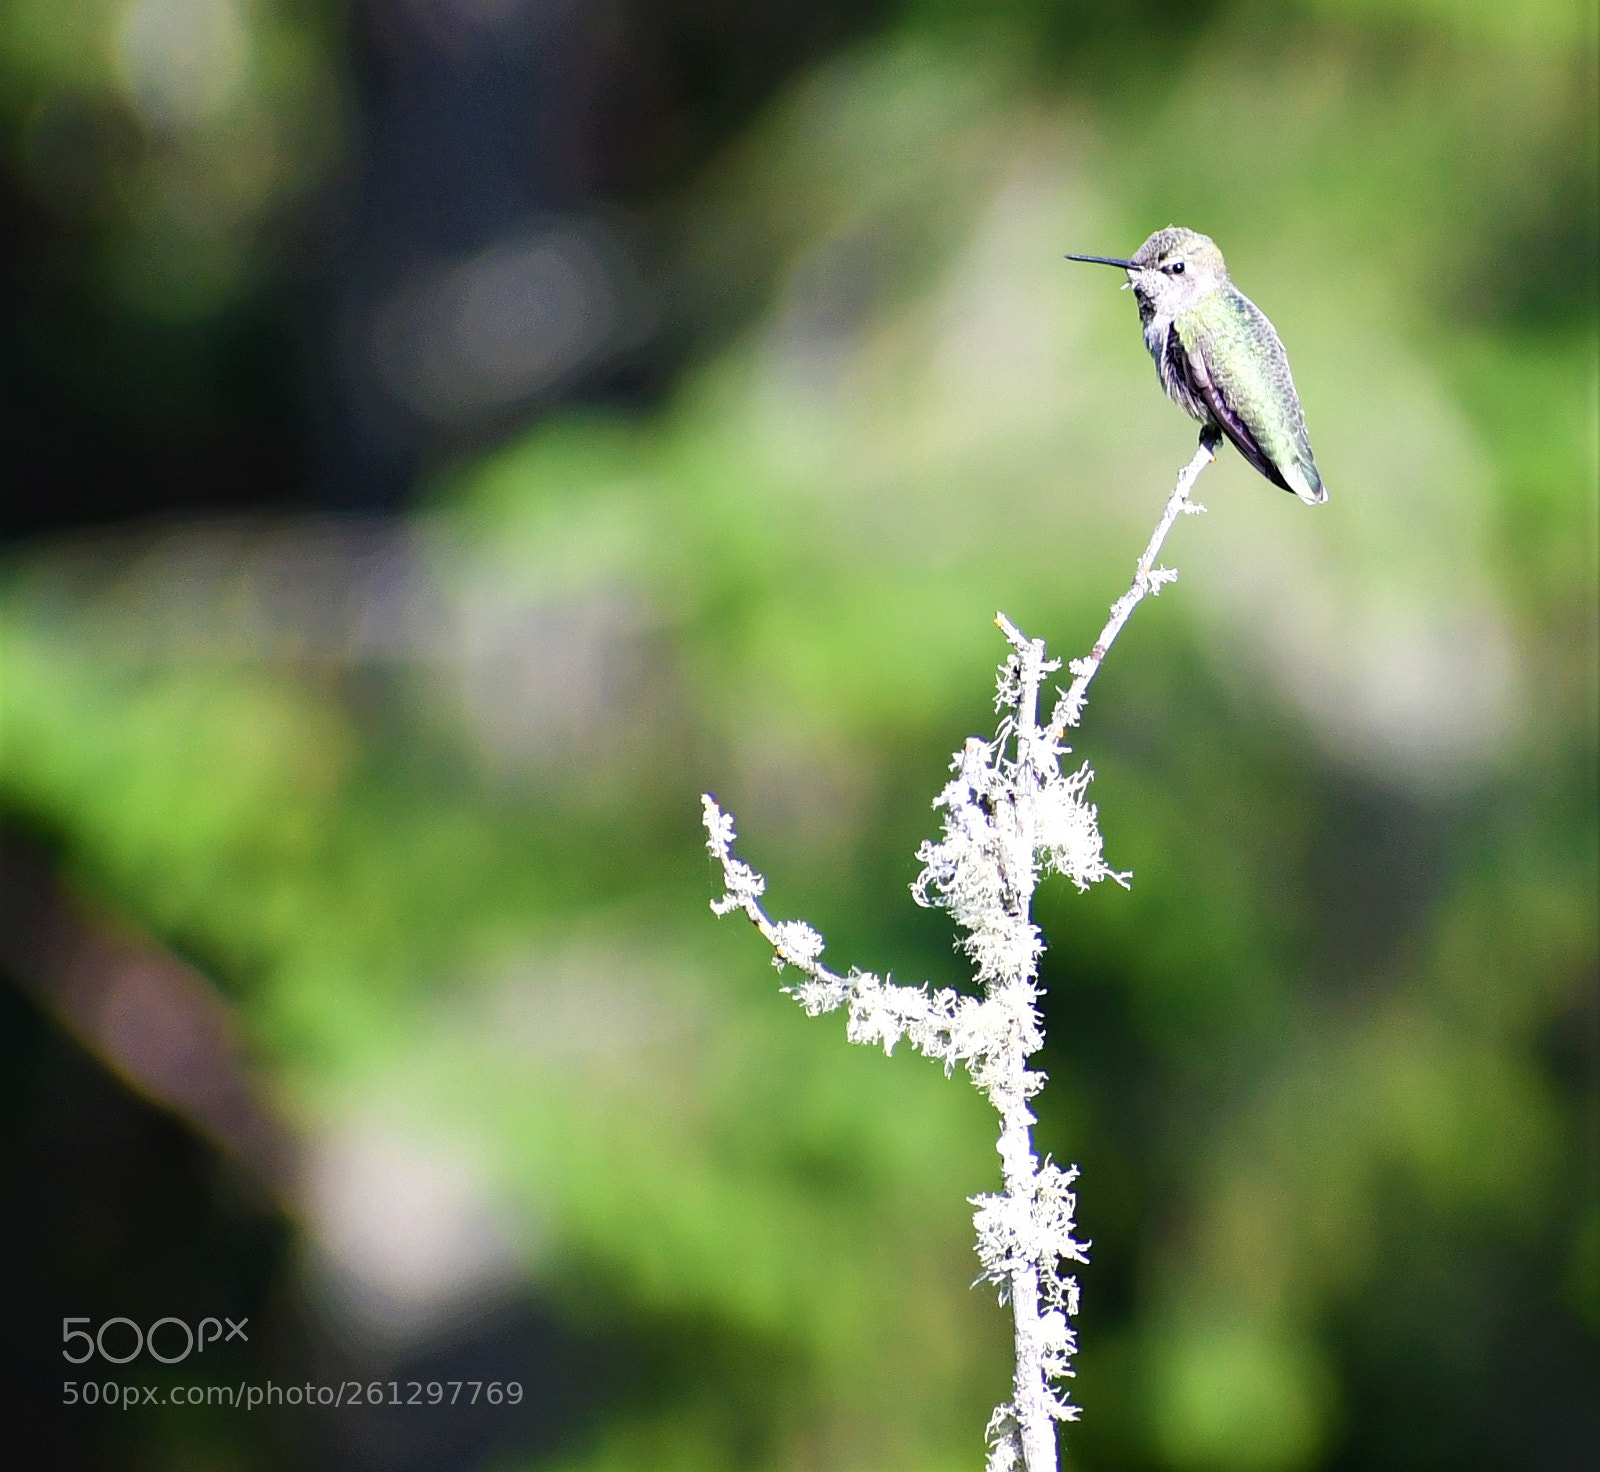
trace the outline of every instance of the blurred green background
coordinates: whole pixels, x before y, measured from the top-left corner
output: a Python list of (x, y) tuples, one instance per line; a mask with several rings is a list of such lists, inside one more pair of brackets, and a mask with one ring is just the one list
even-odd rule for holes
[[(955, 1469), (981, 1466), (983, 1422), (1009, 1385), (1007, 1316), (977, 1290), (967, 1198), (999, 1179), (987, 1106), (921, 1058), (876, 1056), (787, 1001), (749, 928), (712, 920), (698, 794), (729, 806), (777, 913), (817, 924), (833, 961), (960, 985), (948, 928), (907, 894), (950, 751), (990, 727), (997, 607), (1068, 657), (1089, 646), (1193, 444), (1193, 427), (1160, 394), (1117, 276), (1063, 263), (1063, 250), (1124, 254), (1169, 221), (1210, 232), (1288, 344), (1331, 503), (1312, 513), (1224, 452), (1166, 553), (1182, 581), (1138, 612), (1098, 681), (1078, 742), (1123, 891), (1042, 890), (1048, 1041), (1039, 1143), (1081, 1169), (1079, 1223), (1092, 1242), (1066, 1464), (1079, 1469), (1575, 1469), (1600, 1450), (1600, 1013), (1597, 1009), (1597, 47), (1585, 0), (825, 5), (709, 0), (9, 0), (1, 12), (0, 811), (5, 830), (4, 1061), (8, 1424), (39, 1465), (114, 1469)], [(249, 1313), (256, 1331), (209, 1362), (107, 1370), (127, 1382), (515, 1379), (520, 1408), (73, 1412), (61, 1407), (60, 1318)]]

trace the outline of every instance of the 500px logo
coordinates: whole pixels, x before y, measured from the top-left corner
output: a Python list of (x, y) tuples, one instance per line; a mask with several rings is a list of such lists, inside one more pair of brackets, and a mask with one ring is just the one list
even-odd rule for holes
[[(146, 1350), (158, 1362), (169, 1365), (180, 1363), (192, 1353), (203, 1353), (207, 1344), (226, 1343), (236, 1338), (248, 1342), (247, 1317), (237, 1321), (206, 1316), (192, 1329), (187, 1322), (174, 1316), (163, 1317), (145, 1329), (123, 1315), (104, 1319), (96, 1332), (74, 1325), (92, 1325), (93, 1321), (88, 1315), (63, 1318), (63, 1357), (72, 1364), (84, 1364), (96, 1355), (110, 1364), (128, 1364)], [(161, 1347), (157, 1346), (157, 1332), (162, 1334)], [(107, 1346), (108, 1330), (112, 1343)]]

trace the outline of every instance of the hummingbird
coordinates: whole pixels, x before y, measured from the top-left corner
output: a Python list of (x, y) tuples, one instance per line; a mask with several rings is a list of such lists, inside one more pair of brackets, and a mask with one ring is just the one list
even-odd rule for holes
[(1233, 285), (1220, 250), (1209, 237), (1183, 227), (1169, 226), (1153, 233), (1130, 259), (1070, 254), (1066, 258), (1124, 268), (1137, 302), (1145, 340), (1164, 391), (1201, 425), (1201, 442), (1212, 450), (1224, 434), (1257, 471), (1307, 504), (1325, 503), (1328, 495), (1316, 465), (1284, 346), (1268, 318)]

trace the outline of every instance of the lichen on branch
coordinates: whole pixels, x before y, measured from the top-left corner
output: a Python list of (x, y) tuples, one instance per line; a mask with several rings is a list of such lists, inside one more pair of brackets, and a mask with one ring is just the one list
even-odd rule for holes
[(923, 867), (911, 889), (918, 904), (947, 909), (962, 933), (958, 944), (971, 963), (979, 994), (901, 985), (856, 967), (841, 975), (823, 964), (824, 938), (803, 920), (773, 921), (761, 904), (767, 881), (733, 854), (734, 822), (710, 794), (702, 798), (708, 849), (721, 868), (723, 891), (711, 904), (719, 916), (742, 910), (771, 947), (775, 967), (800, 973), (785, 989), (813, 1016), (845, 1007), (848, 1040), (893, 1049), (902, 1039), (943, 1065), (948, 1076), (961, 1064), (999, 1113), (1003, 1191), (971, 1197), (981, 1274), (1012, 1307), (1016, 1353), (1012, 1398), (997, 1408), (988, 1426), (988, 1472), (1056, 1472), (1056, 1423), (1079, 1415), (1064, 1391), (1076, 1345), (1069, 1321), (1078, 1308), (1079, 1287), (1065, 1265), (1087, 1262), (1087, 1246), (1075, 1237), (1075, 1167), (1065, 1171), (1032, 1150), (1030, 1100), (1046, 1081), (1028, 1062), (1043, 1044), (1036, 968), (1044, 945), (1030, 912), (1039, 878), (1057, 872), (1082, 890), (1101, 880), (1129, 881), (1106, 862), (1096, 808), (1085, 800), (1092, 773), (1086, 763), (1064, 772), (1062, 736), (1081, 719), (1088, 685), (1137, 602), (1177, 576), (1154, 561), (1179, 514), (1203, 509), (1187, 497), (1212, 453), (1203, 443), (1178, 480), (1128, 590), (1117, 602), (1089, 657), (1071, 662), (1075, 679), (1043, 726), (1038, 717), (1041, 689), (1060, 664), (1002, 614), (995, 619), (1009, 645), (998, 675), (995, 736), (969, 738), (951, 760), (952, 777), (933, 803), (943, 814), (941, 838), (924, 842), (916, 854)]

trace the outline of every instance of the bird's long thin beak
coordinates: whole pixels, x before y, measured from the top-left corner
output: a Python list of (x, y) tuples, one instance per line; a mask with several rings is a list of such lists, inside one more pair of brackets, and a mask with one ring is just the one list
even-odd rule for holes
[(1138, 269), (1134, 262), (1130, 260), (1093, 255), (1069, 254), (1065, 255), (1066, 259), (1085, 262), (1104, 264), (1129, 270)]

